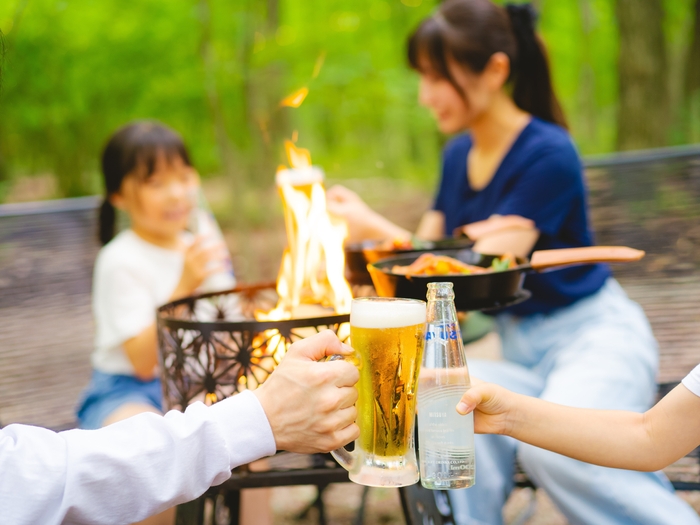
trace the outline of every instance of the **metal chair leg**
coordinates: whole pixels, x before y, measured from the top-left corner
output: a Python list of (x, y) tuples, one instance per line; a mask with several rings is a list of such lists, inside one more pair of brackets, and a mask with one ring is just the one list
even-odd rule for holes
[(228, 525), (238, 525), (240, 521), (241, 499), (241, 492), (237, 490), (229, 490), (224, 493), (224, 502), (229, 512), (229, 521)]
[(437, 525), (454, 525), (454, 520), (450, 503), (447, 492), (430, 490), (423, 487), (420, 483), (400, 488), (401, 501), (405, 519), (407, 525), (422, 525), (426, 524)]
[(368, 496), (370, 487), (364, 486), (361, 498), (361, 502), (354, 520), (353, 521), (353, 525), (364, 525), (364, 517), (366, 506)]
[(317, 485), (317, 495), (315, 499), (305, 508), (299, 513), (295, 517), (298, 521), (307, 517), (312, 508), (316, 508), (319, 513), (319, 521), (320, 525), (326, 525), (325, 506), (323, 500), (323, 493), (327, 488), (329, 484), (324, 484), (320, 485)]
[(204, 503), (205, 499), (203, 496), (190, 502), (178, 505), (176, 511), (176, 525), (203, 525), (204, 521)]

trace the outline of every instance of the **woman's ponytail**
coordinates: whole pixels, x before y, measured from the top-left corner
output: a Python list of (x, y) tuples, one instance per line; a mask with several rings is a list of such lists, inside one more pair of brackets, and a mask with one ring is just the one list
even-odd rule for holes
[(105, 198), (99, 210), (99, 228), (98, 233), (99, 241), (104, 245), (111, 241), (114, 236), (115, 232), (116, 213), (115, 209), (107, 197)]
[(534, 30), (537, 19), (537, 14), (533, 6), (529, 4), (507, 4), (505, 8), (508, 14), (517, 44), (517, 55), (511, 66), (511, 72), (513, 83), (513, 100), (522, 109), (544, 120), (558, 124), (563, 127), (567, 127), (563, 111), (554, 93), (548, 61), (543, 43)]

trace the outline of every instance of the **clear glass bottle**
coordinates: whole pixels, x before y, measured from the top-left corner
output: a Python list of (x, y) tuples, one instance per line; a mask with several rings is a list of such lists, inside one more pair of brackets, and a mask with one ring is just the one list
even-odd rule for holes
[[(202, 192), (201, 187), (197, 187), (192, 193), (190, 197), (193, 204), (193, 208), (190, 217), (189, 229), (193, 234), (202, 236), (206, 238), (206, 242), (212, 244), (225, 243), (223, 235), (210, 207)], [(225, 262), (225, 269), (209, 276), (205, 280), (200, 286), (198, 290), (201, 293), (224, 291), (235, 288), (236, 283), (232, 264), (229, 256)]]
[(453, 283), (428, 283), (427, 321), (423, 359), (419, 377), (418, 400), (418, 437), (421, 484), (428, 489), (456, 489), (471, 487), (475, 481), (474, 438), (473, 415), (461, 416), (456, 410), (456, 406), (464, 392), (470, 387), (469, 374), (454, 303)]

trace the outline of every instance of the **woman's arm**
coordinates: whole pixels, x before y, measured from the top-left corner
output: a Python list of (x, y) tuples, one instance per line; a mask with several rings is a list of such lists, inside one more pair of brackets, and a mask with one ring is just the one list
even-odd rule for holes
[(532, 250), (539, 236), (539, 232), (535, 226), (535, 222), (531, 220), (518, 215), (494, 215), (487, 219), (462, 226), (456, 230), (455, 235), (460, 233), (475, 241), (474, 250), (481, 253), (492, 254), (512, 253), (521, 257), (526, 257)]
[(398, 226), (370, 208), (356, 193), (342, 186), (337, 185), (329, 189), (326, 194), (328, 211), (333, 215), (344, 219), (348, 226), (348, 242), (360, 242), (364, 240), (410, 239), (411, 233), (407, 230)]
[(478, 239), (475, 243), (473, 249), (474, 251), (485, 254), (498, 254), (511, 253), (519, 257), (527, 257), (532, 251), (539, 237), (539, 231), (533, 227), (530, 229), (508, 229), (496, 231), (488, 234)]
[(444, 237), (445, 223), (445, 216), (441, 211), (433, 210), (428, 210), (423, 215), (418, 226), (415, 236), (419, 239), (429, 241), (442, 239)]
[[(330, 213), (347, 221), (349, 232), (348, 242), (357, 242), (369, 239), (377, 240), (392, 239), (407, 239), (411, 237), (410, 232), (394, 224), (371, 209), (357, 194), (342, 186), (335, 186), (327, 191), (327, 205)], [(464, 233), (476, 242), (474, 249), (482, 253), (492, 254), (511, 253), (523, 257), (529, 254), (537, 241), (539, 234), (531, 220), (514, 216), (501, 217), (499, 216), (463, 227)], [(445, 233), (445, 216), (440, 210), (428, 210), (423, 214), (415, 235), (420, 240), (437, 240), (443, 238)]]
[(571, 408), (514, 393), (493, 384), (482, 383), (467, 391), (458, 406), (458, 412), (464, 414), (474, 410), (476, 432), (508, 435), (527, 443), (583, 461), (609, 467), (649, 471), (659, 470), (693, 450), (700, 442), (700, 398), (681, 384), (644, 414), (624, 411)]

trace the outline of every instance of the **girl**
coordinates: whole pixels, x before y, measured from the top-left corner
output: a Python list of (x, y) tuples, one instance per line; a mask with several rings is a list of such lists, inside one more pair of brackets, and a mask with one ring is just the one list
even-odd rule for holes
[[(143, 412), (162, 412), (162, 392), (157, 373), (157, 337), (155, 319), (156, 308), (170, 301), (193, 294), (207, 277), (224, 271), (228, 255), (222, 243), (213, 245), (204, 238), (195, 238), (186, 232), (193, 206), (193, 197), (199, 188), (199, 176), (190, 163), (189, 155), (179, 135), (170, 129), (156, 122), (141, 121), (129, 124), (116, 132), (106, 145), (102, 158), (106, 196), (99, 215), (99, 238), (104, 245), (96, 260), (93, 283), (93, 307), (96, 329), (96, 348), (92, 356), (93, 376), (77, 411), (81, 428), (98, 428)], [(114, 237), (116, 207), (129, 217), (130, 227)], [(173, 523), (173, 509), (142, 523)]]
[[(431, 110), (442, 133), (469, 132), (452, 138), (444, 150), (441, 181), (432, 210), (423, 217), (416, 236), (432, 239), (451, 235), (455, 228), (482, 221), (499, 221), (505, 215), (531, 220), (535, 227), (506, 229), (480, 237), (474, 246), (478, 252), (528, 254), (535, 250), (593, 245), (581, 164), (567, 131), (563, 112), (553, 92), (545, 49), (534, 29), (534, 13), (530, 5), (499, 6), (488, 0), (445, 0), (434, 15), (423, 21), (408, 42), (409, 61), (420, 77), (420, 102)], [(506, 362), (470, 361), (472, 374), (524, 394), (574, 406), (644, 411), (653, 399), (658, 356), (656, 343), (641, 308), (627, 298), (605, 265), (598, 264), (527, 276), (524, 286), (532, 292), (532, 298), (495, 316)], [(458, 524), (502, 524), (501, 509), (513, 485), (512, 478), (516, 456), (532, 480), (547, 491), (571, 523), (600, 525), (629, 524), (700, 524), (697, 515), (675, 495), (663, 475), (597, 468), (536, 448), (521, 445), (506, 436), (477, 436), (476, 451), (480, 474), (475, 488), (450, 494)], [(342, 187), (329, 190), (329, 209), (347, 220), (355, 237), (393, 238), (411, 235), (373, 212), (354, 194)]]
[(475, 432), (508, 435), (532, 445), (550, 450), (582, 461), (615, 468), (654, 471), (665, 467), (684, 456), (700, 445), (700, 364), (675, 388), (652, 408), (643, 414), (623, 411), (607, 411), (571, 408), (516, 394), (494, 384), (480, 383), (465, 393), (457, 407), (458, 412), (465, 414), (475, 411)]

